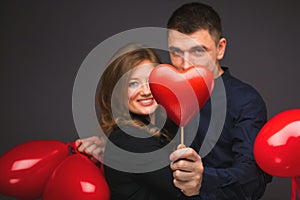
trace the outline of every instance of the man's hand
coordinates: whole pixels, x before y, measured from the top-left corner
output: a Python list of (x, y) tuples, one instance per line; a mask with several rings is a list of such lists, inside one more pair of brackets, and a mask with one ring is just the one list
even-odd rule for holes
[(95, 136), (91, 136), (93, 137), (90, 137), (82, 139), (77, 139), (75, 142), (75, 144), (79, 152), (85, 153), (91, 156), (98, 161), (103, 162), (103, 155), (106, 143), (106, 141), (105, 137)]
[(170, 166), (173, 171), (173, 178), (174, 176), (173, 182), (176, 187), (180, 189), (187, 196), (191, 196), (199, 194), (201, 186), (202, 180), (202, 176), (204, 169), (203, 167), (201, 158), (196, 151), (195, 152), (192, 148), (188, 148), (183, 145), (179, 145), (177, 148), (170, 156), (171, 163)]

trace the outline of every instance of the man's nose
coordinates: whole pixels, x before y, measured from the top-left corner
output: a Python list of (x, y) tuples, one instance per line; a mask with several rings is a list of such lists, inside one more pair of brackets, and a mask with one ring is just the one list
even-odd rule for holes
[(189, 60), (190, 59), (188, 59), (184, 57), (183, 59), (183, 63), (182, 67), (184, 70), (191, 66), (191, 64)]
[(181, 64), (179, 67), (179, 70), (184, 70), (191, 66), (192, 65), (189, 59), (189, 55), (188, 54), (184, 54), (181, 59), (182, 59)]

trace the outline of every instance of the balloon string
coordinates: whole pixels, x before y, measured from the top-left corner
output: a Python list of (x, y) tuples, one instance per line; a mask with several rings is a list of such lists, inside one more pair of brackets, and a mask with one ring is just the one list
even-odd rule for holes
[(299, 177), (294, 177), (292, 178), (291, 187), (291, 200), (296, 200), (297, 198), (297, 193), (299, 198), (300, 188)]

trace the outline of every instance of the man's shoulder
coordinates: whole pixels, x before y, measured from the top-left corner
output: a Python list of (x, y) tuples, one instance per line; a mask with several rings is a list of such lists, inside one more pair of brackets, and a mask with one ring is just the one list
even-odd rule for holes
[(261, 98), (261, 96), (257, 90), (251, 85), (230, 74), (229, 71), (225, 71), (224, 76), (222, 77), (224, 84), (225, 90), (226, 88), (226, 93), (228, 93), (235, 96), (237, 95), (241, 95), (243, 97), (248, 97), (248, 98), (252, 96), (256, 98)]
[(227, 100), (231, 105), (238, 108), (238, 107), (242, 107), (251, 104), (259, 106), (265, 107), (265, 103), (260, 93), (251, 85), (237, 78), (229, 73), (229, 71), (225, 72), (224, 76), (222, 76), (222, 78), (226, 92)]

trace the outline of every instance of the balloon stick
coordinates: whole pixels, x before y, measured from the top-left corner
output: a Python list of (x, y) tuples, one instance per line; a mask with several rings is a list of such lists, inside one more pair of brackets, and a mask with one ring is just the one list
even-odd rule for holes
[(184, 128), (185, 127), (181, 126), (181, 144), (184, 145)]

